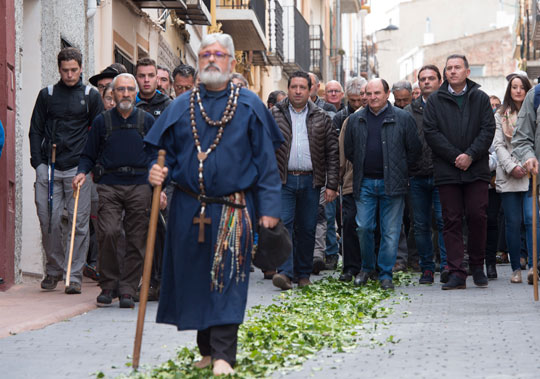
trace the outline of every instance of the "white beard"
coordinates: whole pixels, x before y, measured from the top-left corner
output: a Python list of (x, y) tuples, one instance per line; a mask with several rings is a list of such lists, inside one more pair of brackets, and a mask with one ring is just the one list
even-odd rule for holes
[(134, 102), (127, 100), (122, 100), (122, 101), (118, 103), (118, 108), (123, 111), (128, 111), (132, 110), (134, 106)]
[[(212, 87), (217, 87), (221, 86), (229, 81), (230, 77), (230, 63), (228, 67), (227, 72), (221, 72), (220, 68), (217, 65), (209, 63), (200, 73), (200, 81), (207, 86)], [(209, 70), (210, 66), (217, 70)]]

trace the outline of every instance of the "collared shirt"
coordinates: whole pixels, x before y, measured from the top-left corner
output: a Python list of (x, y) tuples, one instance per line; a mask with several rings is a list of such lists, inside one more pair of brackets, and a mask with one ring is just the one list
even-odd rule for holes
[(307, 171), (312, 171), (312, 164), (309, 146), (309, 141), (306, 122), (307, 118), (308, 108), (307, 104), (299, 113), (289, 103), (289, 109), (292, 125), (292, 136), (291, 147), (288, 164), (288, 170)]
[(448, 84), (448, 90), (450, 93), (451, 94), (455, 96), (460, 96), (464, 94), (467, 90), (467, 83), (461, 92), (460, 93), (456, 93), (454, 89), (452, 88), (450, 84)]
[(386, 105), (377, 112), (375, 112), (368, 106), (369, 111), (376, 116), (385, 111), (388, 107), (388, 103), (387, 101)]

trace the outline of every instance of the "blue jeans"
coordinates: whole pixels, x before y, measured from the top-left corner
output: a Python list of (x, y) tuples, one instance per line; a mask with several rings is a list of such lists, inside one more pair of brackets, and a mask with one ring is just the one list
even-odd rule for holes
[(419, 255), (420, 260), (420, 264), (422, 271), (428, 270), (434, 272), (435, 268), (433, 249), (432, 232), (432, 209), (434, 212), (437, 224), (438, 236), (438, 242), (441, 260), (441, 269), (447, 265), (446, 256), (446, 250), (443, 238), (443, 226), (442, 211), (438, 189), (434, 185), (434, 181), (432, 176), (428, 177), (411, 177), (409, 181), (410, 185), (410, 199), (413, 210), (415, 240)]
[[(507, 192), (501, 193), (502, 205), (504, 210), (506, 241), (509, 252), (512, 271), (520, 269), (521, 238), (521, 223), (524, 222), (525, 226), (528, 255), (528, 261), (529, 267), (532, 267), (533, 261), (532, 252), (533, 248), (532, 241), (532, 185), (530, 185), (528, 192)], [(537, 251), (540, 251), (540, 238), (537, 238)], [(537, 223), (537, 235), (540, 236), (540, 223)]]
[(293, 242), (293, 248), (289, 257), (278, 269), (278, 272), (291, 278), (309, 278), (313, 267), (313, 255), (315, 240), (315, 234), (320, 191), (319, 187), (313, 188), (313, 175), (293, 175), (289, 174), (287, 177), (287, 182), (282, 186), (281, 195), (282, 204), (281, 215), (282, 220), (290, 235)]
[(381, 235), (380, 245), (377, 264), (380, 270), (379, 277), (380, 280), (392, 278), (392, 269), (396, 260), (398, 244), (402, 221), (405, 195), (401, 195), (391, 196), (385, 195), (384, 183), (384, 179), (379, 179), (363, 178), (360, 190), (359, 200), (356, 200), (357, 216), (356, 214), (357, 231), (359, 239), (362, 261), (362, 271), (371, 272), (375, 270), (375, 249), (374, 232), (376, 225), (376, 212), (379, 207)]
[(325, 252), (327, 256), (332, 255), (337, 255), (339, 250), (336, 233), (336, 206), (337, 200), (335, 200), (326, 204), (325, 209), (325, 213), (327, 222), (326, 245), (326, 250)]

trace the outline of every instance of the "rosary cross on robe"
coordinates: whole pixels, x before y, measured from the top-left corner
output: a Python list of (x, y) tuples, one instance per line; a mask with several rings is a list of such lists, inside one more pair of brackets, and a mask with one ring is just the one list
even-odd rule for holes
[(204, 232), (205, 226), (205, 224), (210, 225), (211, 223), (211, 218), (205, 217), (205, 209), (204, 204), (202, 208), (201, 207), (201, 212), (199, 217), (194, 217), (193, 220), (193, 224), (199, 224), (199, 228), (198, 241), (199, 243), (203, 243), (205, 240)]

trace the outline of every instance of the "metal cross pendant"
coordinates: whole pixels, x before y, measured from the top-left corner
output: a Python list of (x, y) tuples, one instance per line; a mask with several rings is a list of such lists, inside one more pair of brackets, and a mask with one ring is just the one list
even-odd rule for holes
[(205, 240), (204, 231), (205, 224), (211, 225), (211, 218), (209, 218), (205, 217), (205, 211), (204, 206), (201, 210), (200, 216), (198, 217), (194, 217), (193, 222), (193, 224), (199, 224), (199, 229), (198, 242), (202, 244)]

